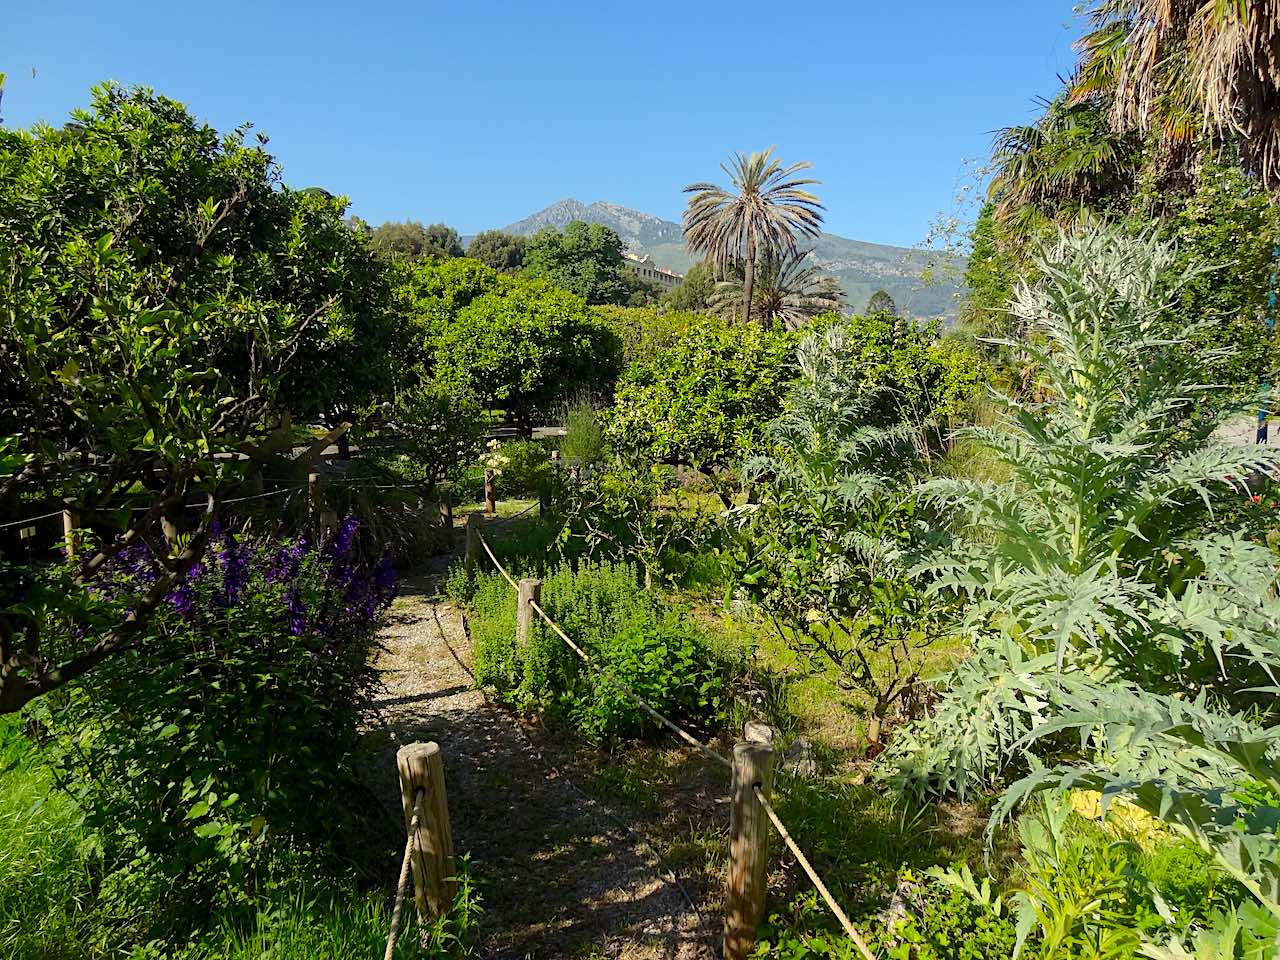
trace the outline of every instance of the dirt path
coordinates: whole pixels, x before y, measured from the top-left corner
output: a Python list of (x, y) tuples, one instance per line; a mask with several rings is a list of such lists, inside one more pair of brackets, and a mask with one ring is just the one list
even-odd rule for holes
[(390, 811), (400, 809), (393, 754), (405, 742), (436, 740), (443, 749), (449, 805), (456, 854), (468, 854), (483, 900), (481, 956), (509, 960), (529, 958), (714, 958), (714, 919), (701, 919), (679, 886), (665, 877), (646, 844), (607, 810), (591, 803), (547, 765), (510, 712), (491, 704), (472, 686), (469, 645), (458, 609), (436, 596), (436, 584), (449, 558), (440, 558), (427, 572), (404, 582), (381, 639), (385, 645), (377, 664), (386, 685), (368, 734), (378, 742), (374, 785)]

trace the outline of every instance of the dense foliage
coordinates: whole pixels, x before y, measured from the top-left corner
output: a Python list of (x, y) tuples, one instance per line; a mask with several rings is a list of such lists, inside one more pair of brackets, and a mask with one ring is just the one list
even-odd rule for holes
[[(542, 580), (542, 606), (609, 675), (637, 692), (658, 710), (678, 722), (697, 727), (716, 719), (725, 707), (724, 683), (727, 666), (712, 653), (702, 632), (688, 620), (638, 589), (635, 566), (587, 562), (574, 569), (566, 565), (550, 570)], [(475, 640), (475, 679), (523, 705), (555, 711), (592, 739), (614, 739), (654, 730), (653, 721), (618, 687), (584, 664), (559, 637), (535, 620), (528, 644), (519, 649), (514, 638), (515, 594), (499, 573), (480, 577), (473, 590), (471, 626)]]
[(710, 319), (693, 325), (670, 346), (637, 359), (618, 383), (615, 408), (606, 431), (613, 447), (643, 462), (687, 465), (708, 475), (740, 461), (758, 450), (766, 424), (777, 414), (792, 371), (794, 337), (786, 333), (728, 326)]
[[(85, 823), (104, 846), (107, 888), (126, 905), (150, 904), (154, 936), (183, 935), (179, 924), (200, 921), (191, 904), (250, 899), (264, 872), (282, 852), (350, 857), (334, 840), (351, 834), (336, 827), (358, 820), (360, 807), (352, 759), (359, 715), (375, 679), (368, 665), (374, 627), (395, 589), (389, 558), (369, 570), (355, 565), (356, 524), (350, 519), (318, 550), (305, 540), (253, 540), (216, 530), (210, 557), (191, 570), (152, 619), (144, 638), (101, 668), (92, 687), (78, 686), (43, 704), (39, 715), (56, 779), (85, 812)], [(156, 578), (142, 547), (119, 553), (95, 584), (90, 623), (132, 603)], [(57, 620), (45, 625), (50, 634), (70, 634), (85, 627)]]
[(467, 246), (466, 257), (480, 261), (493, 269), (503, 272), (515, 271), (523, 266), (526, 242), (525, 237), (496, 230), (486, 230), (476, 235)]
[(624, 263), (622, 242), (616, 233), (603, 225), (572, 221), (561, 231), (546, 227), (526, 241), (523, 259), (524, 273), (530, 277), (543, 279), (582, 298), (589, 304), (621, 304), (627, 301), (629, 292)]
[(445, 259), (462, 256), (464, 251), (457, 231), (451, 227), (438, 223), (427, 226), (415, 221), (384, 223), (369, 231), (369, 238), (373, 247), (389, 257), (400, 257), (410, 260), (426, 258)]
[(830, 674), (838, 688), (871, 698), (867, 740), (876, 745), (887, 712), (912, 691), (920, 670), (921, 651), (931, 645), (940, 629), (925, 593), (906, 576), (909, 557), (928, 539), (928, 531), (907, 488), (922, 468), (910, 426), (875, 426), (874, 409), (885, 387), (867, 387), (865, 359), (851, 330), (855, 322), (808, 335), (797, 350), (798, 375), (784, 403), (782, 414), (768, 425), (769, 454), (755, 457), (744, 466), (745, 479), (756, 484), (755, 501), (734, 511), (742, 527), (738, 578), (788, 644), (802, 654), (813, 670)]
[[(341, 220), (344, 204), (319, 191), (289, 191), (268, 153), (245, 144), (245, 129), (225, 137), (193, 119), (180, 104), (145, 91), (106, 86), (66, 127), (0, 134), (0, 511), (29, 516), (51, 500), (67, 502), (104, 542), (106, 552), (90, 555), (61, 593), (0, 594), (0, 709), (10, 710), (81, 675), (127, 644), (173, 584), (202, 555), (211, 511), (196, 525), (181, 506), (199, 491), (225, 496), (248, 465), (225, 455), (257, 452), (255, 441), (290, 413), (341, 419), (389, 387), (405, 345), (391, 312), (391, 286), (379, 259)], [(112, 549), (145, 540), (159, 519), (168, 544), (150, 557), (161, 577), (125, 621), (54, 654), (41, 644), (40, 618), (75, 603)], [(115, 512), (124, 493), (143, 493), (142, 510), (132, 515)]]
[(960, 517), (951, 545), (917, 569), (936, 577), (936, 589), (956, 592), (972, 601), (965, 628), (978, 638), (978, 654), (958, 670), (937, 713), (922, 730), (902, 736), (898, 745), (912, 778), (928, 776), (941, 788), (963, 789), (1024, 755), (1025, 735), (1055, 718), (1054, 688), (1061, 676), (1130, 685), (1157, 693), (1206, 694), (1241, 707), (1255, 700), (1246, 689), (1264, 679), (1244, 664), (1274, 631), (1270, 604), (1240, 606), (1241, 589), (1269, 598), (1274, 574), (1270, 552), (1220, 529), (1203, 532), (1213, 506), (1251, 495), (1244, 482), (1254, 471), (1274, 472), (1280, 458), (1272, 448), (1227, 444), (1214, 432), (1237, 409), (1202, 386), (1205, 356), (1153, 335), (1165, 305), (1178, 297), (1166, 278), (1176, 254), (1169, 245), (1112, 231), (1072, 233), (1046, 251), (1039, 267), (1047, 280), (1020, 288), (1011, 310), (1047, 343), (1030, 348), (1042, 368), (1049, 397), (1042, 405), (998, 398), (1006, 414), (998, 426), (971, 430), (1004, 462), (1017, 482), (1005, 484), (949, 478), (924, 483), (919, 496)]
[(489, 407), (501, 409), (527, 435), (537, 414), (551, 411), (556, 405), (581, 390), (605, 390), (619, 372), (621, 346), (612, 331), (598, 322), (580, 297), (540, 281), (500, 275), (494, 287), (462, 307), (440, 335), (435, 347), (435, 365), (442, 383), (469, 391)]

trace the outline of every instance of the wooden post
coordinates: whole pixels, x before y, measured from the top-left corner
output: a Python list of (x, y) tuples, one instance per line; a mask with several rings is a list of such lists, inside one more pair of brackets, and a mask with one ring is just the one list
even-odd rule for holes
[(496, 494), (494, 482), (494, 471), (487, 468), (484, 472), (484, 487), (485, 509), (486, 515), (493, 517), (496, 513)]
[(309, 500), (311, 509), (314, 515), (318, 517), (323, 508), (323, 489), (320, 474), (312, 472), (308, 476), (308, 480)]
[(772, 746), (774, 742), (774, 732), (770, 726), (759, 720), (752, 719), (745, 722), (743, 739), (748, 742), (766, 744)]
[(545, 519), (549, 509), (550, 494), (545, 485), (539, 487), (538, 494), (538, 514), (540, 519)]
[(467, 514), (464, 562), (464, 569), (470, 574), (474, 569), (481, 550), (480, 539), (480, 526), (482, 521), (479, 513), (474, 512)]
[(728, 874), (726, 891), (723, 957), (727, 960), (745, 960), (755, 949), (757, 927), (763, 912), (766, 889), (767, 859), (769, 821), (753, 789), (758, 786), (766, 797), (771, 793), (773, 764), (773, 747), (771, 743), (743, 741), (736, 744), (733, 753), (733, 775)]
[(406, 831), (410, 826), (413, 818), (416, 793), (423, 790), (418, 830), (409, 839), (412, 846), (411, 861), (415, 892), (415, 902), (420, 920), (427, 921), (447, 914), (451, 908), (456, 887), (456, 872), (448, 813), (442, 758), (439, 745), (435, 742), (407, 744), (397, 752), (397, 761)]
[(338, 517), (336, 511), (329, 510), (325, 510), (320, 513), (320, 539), (326, 540), (333, 535), (337, 528), (338, 524)]
[(540, 603), (541, 598), (540, 593), (541, 581), (537, 579), (520, 579), (518, 587), (518, 600), (516, 634), (516, 643), (517, 651), (523, 650), (527, 645), (535, 614), (531, 603)]
[(255, 469), (251, 471), (246, 479), (246, 488), (245, 495), (252, 496), (257, 496), (263, 494), (265, 490), (265, 480), (261, 469)]
[(447, 546), (452, 547), (454, 542), (454, 524), (451, 492), (444, 491), (439, 505), (442, 524), (444, 528)]
[(63, 534), (66, 557), (69, 561), (74, 559), (76, 554), (75, 531), (78, 525), (77, 518), (74, 512), (65, 508), (62, 512)]

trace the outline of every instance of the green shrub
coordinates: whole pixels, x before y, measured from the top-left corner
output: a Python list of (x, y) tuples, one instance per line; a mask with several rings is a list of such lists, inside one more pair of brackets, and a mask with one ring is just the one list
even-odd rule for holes
[[(300, 541), (243, 542), (225, 533), (214, 542), (210, 557), (182, 582), (133, 648), (102, 667), (92, 685), (74, 685), (62, 696), (39, 703), (46, 745), (58, 782), (83, 808), (86, 826), (102, 845), (105, 871), (99, 898), (147, 909), (154, 936), (181, 937), (205, 909), (249, 900), (264, 869), (282, 849), (317, 858), (350, 854), (337, 838), (365, 834), (353, 757), (361, 708), (376, 678), (367, 664), (378, 614), (394, 586), (388, 559), (371, 572), (354, 563), (355, 521), (349, 518), (321, 550)], [(139, 548), (119, 554), (98, 592), (127, 606), (153, 575)]]
[(565, 435), (560, 442), (560, 452), (571, 462), (594, 464), (601, 462), (605, 458), (606, 448), (603, 423), (600, 410), (589, 398), (579, 398), (567, 406), (564, 415)]
[[(696, 725), (712, 721), (723, 713), (726, 663), (714, 654), (704, 635), (676, 611), (665, 608), (639, 588), (636, 568), (626, 564), (584, 563), (575, 569), (563, 564), (543, 578), (542, 606), (607, 672), (633, 688), (661, 712), (677, 721)], [(584, 665), (559, 637), (537, 620), (525, 650), (516, 649), (514, 631), (516, 604), (515, 592), (499, 574), (477, 577), (471, 602), (476, 678), (518, 704), (552, 711), (594, 740), (641, 735), (654, 725), (621, 691)]]
[(483, 459), (483, 466), (495, 470), (495, 484), (498, 496), (504, 499), (513, 499), (535, 497), (548, 486), (550, 475), (550, 447), (547, 442), (535, 440), (514, 440), (499, 444), (495, 441), (491, 441), (488, 455)]

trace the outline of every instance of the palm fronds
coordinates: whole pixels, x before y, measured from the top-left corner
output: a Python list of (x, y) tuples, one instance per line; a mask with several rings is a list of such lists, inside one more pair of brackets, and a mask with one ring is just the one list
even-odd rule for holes
[(721, 167), (730, 180), (731, 190), (709, 182), (694, 183), (684, 188), (691, 196), (682, 219), (686, 243), (691, 253), (703, 258), (721, 275), (741, 265), (744, 273), (743, 296), (744, 323), (751, 321), (752, 291), (756, 261), (760, 255), (777, 258), (795, 253), (801, 237), (816, 237), (820, 232), (824, 209), (817, 197), (806, 188), (820, 181), (798, 175), (812, 166), (804, 161), (784, 167), (770, 150), (737, 155)]

